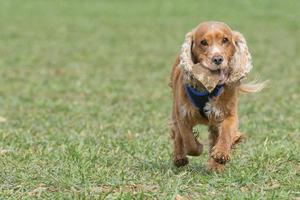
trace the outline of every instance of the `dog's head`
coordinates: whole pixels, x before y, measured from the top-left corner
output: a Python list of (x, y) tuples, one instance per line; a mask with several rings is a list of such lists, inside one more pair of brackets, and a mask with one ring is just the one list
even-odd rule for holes
[[(190, 55), (191, 62), (185, 61), (180, 61), (186, 64), (191, 63), (195, 64), (200, 63), (204, 67), (212, 71), (220, 73), (220, 83), (227, 83), (236, 81), (242, 78), (250, 71), (252, 67), (251, 60), (251, 56), (249, 52), (247, 47), (246, 42), (242, 34), (236, 31), (232, 31), (229, 26), (221, 22), (206, 22), (200, 24), (191, 32), (187, 34), (186, 39), (185, 45), (183, 47), (182, 52), (188, 52), (184, 49), (189, 45), (188, 55), (181, 56), (181, 59), (187, 59)], [(190, 71), (190, 67), (185, 66), (185, 70)]]
[(195, 29), (192, 40), (192, 49), (191, 47), (193, 61), (196, 63), (200, 63), (203, 66), (211, 70), (225, 70), (229, 65), (231, 59), (235, 51), (235, 44), (233, 32), (231, 30), (226, 24), (218, 22), (206, 22), (201, 24)]

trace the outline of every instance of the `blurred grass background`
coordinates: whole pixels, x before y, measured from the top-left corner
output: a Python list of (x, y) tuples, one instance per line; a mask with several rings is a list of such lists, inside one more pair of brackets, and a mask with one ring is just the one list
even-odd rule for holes
[[(299, 155), (300, 105), (299, 71), (300, 63), (300, 2), (296, 0), (287, 1), (271, 0), (237, 1), (188, 1), (178, 0), (157, 1), (118, 0), (106, 1), (55, 0), (51, 1), (22, 0), (2, 0), (0, 4), (0, 138), (0, 198), (7, 199), (33, 198), (52, 199), (66, 198), (109, 199), (174, 199), (178, 194), (188, 199), (290, 199), (300, 197)], [(199, 23), (208, 20), (223, 21), (246, 36), (254, 61), (254, 68), (249, 80), (259, 76), (261, 80), (271, 79), (269, 87), (259, 94), (240, 97), (240, 130), (246, 133), (248, 140), (239, 146), (224, 174), (209, 173), (206, 169), (207, 151), (199, 157), (190, 159), (189, 166), (179, 169), (174, 168), (171, 163), (172, 146), (167, 125), (171, 106), (170, 90), (167, 85), (172, 65), (183, 41), (185, 34)], [(207, 145), (207, 130), (200, 127), (200, 138)]]

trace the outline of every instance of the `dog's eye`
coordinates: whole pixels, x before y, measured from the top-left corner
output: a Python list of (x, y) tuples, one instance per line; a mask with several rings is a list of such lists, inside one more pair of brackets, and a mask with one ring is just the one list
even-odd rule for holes
[(208, 45), (208, 42), (206, 40), (202, 40), (200, 43), (201, 45), (206, 46)]
[(229, 41), (228, 38), (224, 37), (222, 42), (225, 43), (227, 43)]

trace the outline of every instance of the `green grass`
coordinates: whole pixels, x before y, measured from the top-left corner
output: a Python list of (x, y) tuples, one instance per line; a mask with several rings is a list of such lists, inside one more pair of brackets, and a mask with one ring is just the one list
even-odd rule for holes
[[(71, 1), (2, 0), (0, 6), (0, 117), (0, 199), (29, 199), (33, 198), (48, 199), (173, 199), (177, 194), (192, 199), (292, 199), (300, 196), (300, 121), (300, 80), (300, 39), (300, 4), (298, 0), (284, 1), (275, 0), (261, 1), (187, 1), (182, 0), (122, 1)], [(254, 61), (254, 67), (250, 79), (259, 75), (261, 80), (271, 79), (269, 87), (259, 94), (240, 97), (240, 130), (247, 134), (248, 140), (239, 146), (223, 174), (210, 173), (206, 170), (207, 154), (207, 130), (199, 126), (200, 137), (206, 146), (204, 154), (199, 157), (191, 158), (189, 166), (178, 169), (171, 165), (172, 147), (167, 124), (171, 107), (170, 89), (167, 85), (171, 68), (185, 34), (200, 22), (207, 20), (217, 20), (224, 21), (246, 36)]]

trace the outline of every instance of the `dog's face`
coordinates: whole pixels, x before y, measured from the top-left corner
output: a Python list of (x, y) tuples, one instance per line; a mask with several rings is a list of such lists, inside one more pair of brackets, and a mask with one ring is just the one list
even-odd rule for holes
[(193, 63), (199, 63), (203, 66), (211, 70), (220, 72), (220, 76), (222, 76), (222, 79), (226, 79), (229, 69), (229, 64), (235, 52), (234, 36), (233, 32), (226, 24), (218, 22), (206, 22), (201, 24), (195, 29), (193, 37), (192, 50)]

